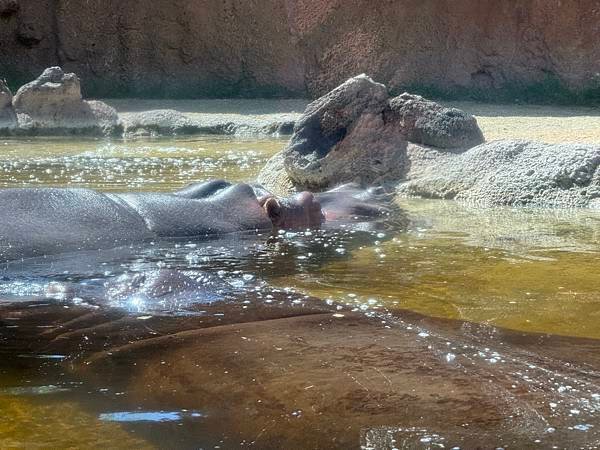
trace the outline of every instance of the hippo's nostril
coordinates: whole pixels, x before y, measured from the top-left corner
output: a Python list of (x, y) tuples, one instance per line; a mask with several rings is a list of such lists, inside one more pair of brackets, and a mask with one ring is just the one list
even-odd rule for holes
[(306, 191), (299, 193), (297, 197), (297, 201), (302, 205), (308, 205), (314, 202), (315, 198), (313, 194), (307, 191)]

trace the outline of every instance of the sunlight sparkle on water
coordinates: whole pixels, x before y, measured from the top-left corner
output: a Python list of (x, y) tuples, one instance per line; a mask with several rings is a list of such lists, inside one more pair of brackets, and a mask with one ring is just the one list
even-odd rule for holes
[(191, 418), (195, 419), (204, 417), (202, 413), (194, 411), (130, 411), (106, 413), (100, 414), (99, 418), (103, 421), (120, 422), (173, 422)]

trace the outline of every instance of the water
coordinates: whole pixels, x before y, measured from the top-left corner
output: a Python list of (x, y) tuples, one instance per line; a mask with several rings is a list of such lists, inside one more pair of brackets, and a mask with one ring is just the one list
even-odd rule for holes
[(284, 141), (276, 139), (266, 140), (221, 138), (212, 136), (208, 137), (123, 141), (55, 139), (42, 138), (22, 139), (0, 139), (0, 187), (42, 186), (47, 185), (59, 186), (88, 187), (105, 191), (174, 190), (194, 181), (202, 181), (215, 178), (225, 178), (232, 181), (252, 179), (268, 158), (282, 147)]
[[(250, 446), (261, 448), (450, 448), (454, 447), (589, 448), (600, 445), (600, 293), (598, 281), (600, 213), (582, 210), (518, 210), (507, 208), (481, 209), (444, 201), (397, 200), (403, 212), (382, 229), (368, 231), (352, 228), (271, 235), (241, 234), (203, 241), (156, 242), (145, 245), (41, 258), (3, 266), (0, 284), (0, 441), (2, 447), (219, 448)], [(0, 186), (85, 186), (108, 191), (141, 190), (170, 191), (191, 182), (220, 177), (235, 181), (252, 179), (266, 159), (284, 145), (283, 140), (203, 137), (142, 141), (37, 139), (0, 141)]]

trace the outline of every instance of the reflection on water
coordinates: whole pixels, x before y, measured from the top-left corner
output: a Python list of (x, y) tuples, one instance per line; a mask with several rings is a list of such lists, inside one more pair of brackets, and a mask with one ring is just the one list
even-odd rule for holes
[(284, 141), (279, 139), (265, 139), (261, 140), (224, 137), (197, 137), (164, 140), (160, 139), (144, 141), (123, 141), (55, 139), (0, 139), (0, 187), (40, 186), (45, 185), (81, 187), (89, 187), (106, 191), (145, 190), (169, 191), (179, 188), (191, 182), (203, 181), (214, 178), (225, 178), (230, 181), (248, 180), (253, 178), (269, 157), (284, 146)]
[(303, 289), (315, 296), (326, 298), (362, 309), (403, 308), (435, 316), (493, 324), (518, 330), (600, 338), (600, 293), (596, 274), (600, 261), (600, 212), (581, 210), (559, 211), (554, 210), (478, 209), (452, 202), (436, 201), (400, 201), (412, 220), (410, 228), (383, 242), (357, 249), (349, 260), (333, 261), (308, 275), (294, 274), (279, 278), (277, 283)]
[[(33, 382), (31, 372), (22, 366), (12, 367), (13, 375), (9, 376), (6, 362), (0, 366), (0, 386), (13, 386), (0, 391), (0, 447), (5, 448), (86, 448), (95, 447), (117, 449), (128, 449), (132, 448), (147, 449), (154, 448), (145, 440), (137, 437), (117, 424), (99, 421), (95, 415), (84, 410), (81, 405), (86, 395), (77, 398), (69, 397), (73, 392), (81, 389), (81, 385), (68, 383), (45, 386), (28, 386)], [(52, 374), (53, 378), (58, 379), (60, 374)], [(43, 368), (40, 373), (47, 372), (47, 368)]]
[[(510, 446), (519, 448), (600, 446), (600, 292), (598, 283), (600, 212), (577, 210), (480, 209), (445, 201), (398, 200), (403, 211), (380, 227), (344, 226), (334, 229), (266, 234), (241, 234), (203, 240), (170, 241), (12, 262), (1, 267), (0, 288), (0, 446), (145, 448), (152, 445), (185, 448), (255, 446), (259, 448), (453, 448)], [(127, 142), (44, 140), (9, 140), (0, 150), (0, 185), (5, 186), (44, 185), (86, 186), (107, 190), (167, 190), (207, 178), (249, 179), (282, 142), (200, 138)]]
[(37, 386), (21, 387), (7, 388), (0, 390), (0, 394), (13, 395), (44, 395), (57, 393), (62, 392), (67, 392), (69, 389), (65, 387), (61, 387), (54, 385), (48, 385), (46, 386)]
[(103, 421), (114, 422), (175, 422), (180, 421), (186, 418), (201, 418), (202, 414), (198, 412), (182, 411), (174, 411), (170, 412), (160, 411), (153, 411), (139, 412), (126, 411), (122, 412), (117, 412), (100, 414), (99, 419)]

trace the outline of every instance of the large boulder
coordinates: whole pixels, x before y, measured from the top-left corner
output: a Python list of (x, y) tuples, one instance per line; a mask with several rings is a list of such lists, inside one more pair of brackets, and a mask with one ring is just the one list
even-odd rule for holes
[(444, 107), (432, 101), (427, 100), (420, 96), (404, 93), (390, 100), (388, 109), (386, 113), (386, 121), (396, 123), (402, 133), (408, 141), (441, 148), (469, 148), (484, 142), (484, 138), (475, 118), (460, 109)]
[(17, 123), (16, 119), (16, 115), (13, 108), (12, 103), (12, 94), (10, 90), (6, 84), (4, 80), (0, 79), (0, 130), (11, 130), (15, 128)]
[(580, 144), (546, 144), (526, 141), (502, 140), (479, 145), (461, 154), (431, 150), (425, 152), (417, 148), (409, 149), (410, 170), (405, 181), (398, 185), (397, 192), (404, 196), (415, 196), (427, 198), (454, 199), (485, 205), (538, 206), (553, 207), (587, 207), (600, 208), (600, 146)]
[(13, 105), (17, 114), (20, 129), (24, 132), (34, 134), (102, 134), (114, 132), (118, 127), (119, 119), (115, 109), (100, 101), (87, 101), (82, 99), (79, 79), (74, 73), (64, 73), (60, 67), (52, 67), (47, 69), (35, 80), (22, 86), (17, 92), (13, 100)]
[(364, 75), (360, 75), (350, 79), (329, 93), (310, 104), (295, 125), (293, 136), (285, 149), (268, 163), (259, 175), (259, 180), (266, 183), (270, 189), (277, 190), (281, 187), (292, 186), (297, 190), (322, 190), (351, 181), (367, 185), (394, 183), (404, 178), (408, 168), (406, 156), (409, 141), (462, 150), (482, 142), (483, 137), (475, 119), (461, 111), (444, 107), (434, 102), (406, 94), (390, 100), (385, 86)]
[(387, 106), (388, 96), (387, 88), (383, 85), (375, 82), (364, 74), (350, 79), (329, 93), (310, 104), (296, 124), (290, 143), (283, 152), (284, 167), (292, 182), (301, 189), (322, 190), (337, 184), (348, 182), (357, 182), (365, 184), (374, 184), (401, 177), (403, 168), (402, 140), (393, 129), (386, 127), (383, 113)]

